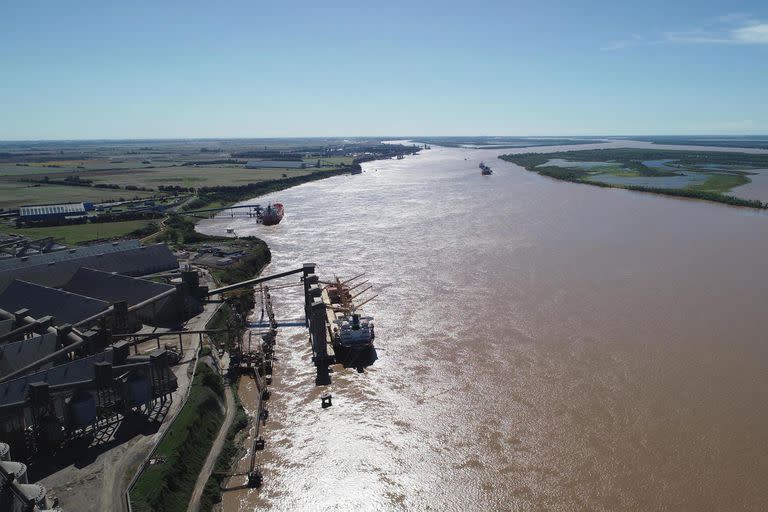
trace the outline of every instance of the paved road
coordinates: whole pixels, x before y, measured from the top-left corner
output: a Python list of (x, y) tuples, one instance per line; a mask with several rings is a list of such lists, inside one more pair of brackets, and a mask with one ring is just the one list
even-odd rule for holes
[(230, 386), (225, 385), (226, 410), (225, 419), (213, 443), (210, 451), (196, 482), (189, 504), (187, 508), (187, 512), (198, 512), (203, 491), (210, 476), (214, 468), (219, 455), (224, 445), (228, 431), (235, 417), (236, 409), (234, 397)]

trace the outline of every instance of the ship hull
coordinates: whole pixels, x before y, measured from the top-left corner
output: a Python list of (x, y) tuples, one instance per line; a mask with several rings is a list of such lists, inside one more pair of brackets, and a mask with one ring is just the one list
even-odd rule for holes
[(283, 217), (284, 213), (284, 209), (283, 205), (279, 203), (276, 203), (262, 213), (262, 224), (267, 226), (279, 224)]
[(359, 370), (372, 366), (378, 358), (376, 350), (373, 343), (362, 344), (358, 345), (347, 345), (339, 343), (334, 343), (333, 346), (337, 362), (342, 364), (346, 368), (354, 368)]

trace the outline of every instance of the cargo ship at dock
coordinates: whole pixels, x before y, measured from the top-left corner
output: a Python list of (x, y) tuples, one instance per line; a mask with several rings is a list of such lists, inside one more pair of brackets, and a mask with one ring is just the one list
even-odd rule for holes
[(377, 353), (373, 343), (375, 336), (374, 318), (370, 316), (364, 316), (360, 308), (364, 304), (376, 297), (374, 296), (356, 306), (352, 301), (370, 289), (370, 286), (353, 296), (352, 290), (364, 284), (365, 280), (353, 286), (350, 282), (362, 276), (358, 276), (345, 282), (338, 279), (331, 283), (326, 283), (322, 296), (326, 306), (330, 338), (336, 358), (336, 362), (341, 364), (346, 368), (355, 368), (361, 373), (364, 368), (373, 364), (377, 359)]

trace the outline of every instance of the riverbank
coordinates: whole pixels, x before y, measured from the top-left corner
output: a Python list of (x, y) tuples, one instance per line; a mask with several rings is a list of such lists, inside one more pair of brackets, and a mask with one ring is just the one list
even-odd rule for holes
[[(244, 319), (253, 306), (252, 293), (228, 293), (227, 302), (220, 305), (205, 324), (206, 329), (228, 329), (227, 333), (209, 335), (209, 344), (201, 348), (189, 396), (178, 415), (169, 426), (167, 433), (159, 443), (153, 457), (154, 463), (146, 467), (130, 491), (133, 509), (139, 511), (152, 511), (173, 512), (186, 510), (191, 497), (198, 505), (202, 495), (204, 506), (211, 502), (211, 490), (205, 486), (212, 464), (220, 459), (219, 450), (226, 454), (231, 454), (231, 439), (229, 433), (234, 427), (243, 428), (242, 409), (225, 380), (214, 368), (221, 368), (220, 362), (211, 360), (213, 350), (229, 350), (233, 342), (244, 334), (245, 326)], [(256, 258), (238, 263), (239, 271), (216, 274), (216, 285), (231, 284), (239, 280), (239, 272), (247, 272), (249, 276), (258, 275), (269, 260), (269, 251), (263, 241), (251, 237), (237, 243), (250, 243), (265, 250), (265, 259)], [(230, 240), (224, 237), (202, 237), (207, 241)], [(188, 220), (181, 231), (186, 232), (191, 224)], [(172, 222), (171, 233), (180, 228)], [(197, 484), (203, 481), (199, 490)]]
[(348, 161), (339, 161), (337, 168), (317, 170), (304, 175), (292, 176), (283, 175), (279, 178), (236, 186), (232, 185), (227, 185), (208, 187), (201, 187), (197, 189), (197, 198), (185, 205), (184, 210), (192, 210), (217, 207), (225, 207), (244, 200), (257, 198), (263, 195), (275, 192), (313, 181), (346, 174), (358, 174), (362, 172), (361, 163), (394, 158), (417, 153), (422, 149), (420, 146), (384, 145), (381, 149), (358, 156)]
[(267, 181), (263, 181), (236, 186), (232, 185), (225, 185), (213, 187), (203, 187), (198, 190), (197, 197), (186, 204), (182, 210), (186, 211), (209, 208), (219, 208), (229, 206), (241, 201), (258, 197), (270, 193), (282, 190), (305, 183), (340, 175), (356, 172), (356, 167), (345, 165), (337, 169), (315, 171), (304, 175), (279, 178)]
[(750, 183), (750, 177), (760, 170), (768, 167), (768, 156), (715, 151), (705, 152), (694, 152), (683, 150), (622, 149), (601, 149), (544, 153), (502, 154), (499, 158), (520, 166), (529, 171), (560, 180), (608, 188), (619, 188), (635, 191), (722, 203), (730, 205), (760, 209), (768, 209), (768, 203), (757, 199), (747, 199), (727, 194), (734, 188)]
[(202, 468), (212, 442), (224, 419), (220, 399), (224, 390), (221, 378), (203, 361), (199, 361), (188, 400), (163, 439), (158, 446), (153, 459), (137, 481), (131, 493), (132, 507), (136, 512), (181, 512), (185, 511), (199, 473)]

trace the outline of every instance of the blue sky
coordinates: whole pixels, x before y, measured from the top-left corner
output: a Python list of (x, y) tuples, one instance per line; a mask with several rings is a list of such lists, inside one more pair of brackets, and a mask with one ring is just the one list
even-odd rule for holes
[(0, 140), (41, 139), (307, 136), (336, 135), (506, 135), (768, 133), (768, 2), (682, 1), (611, 2), (579, 1), (368, 2), (364, 1), (216, 2), (60, 2), (0, 0)]

